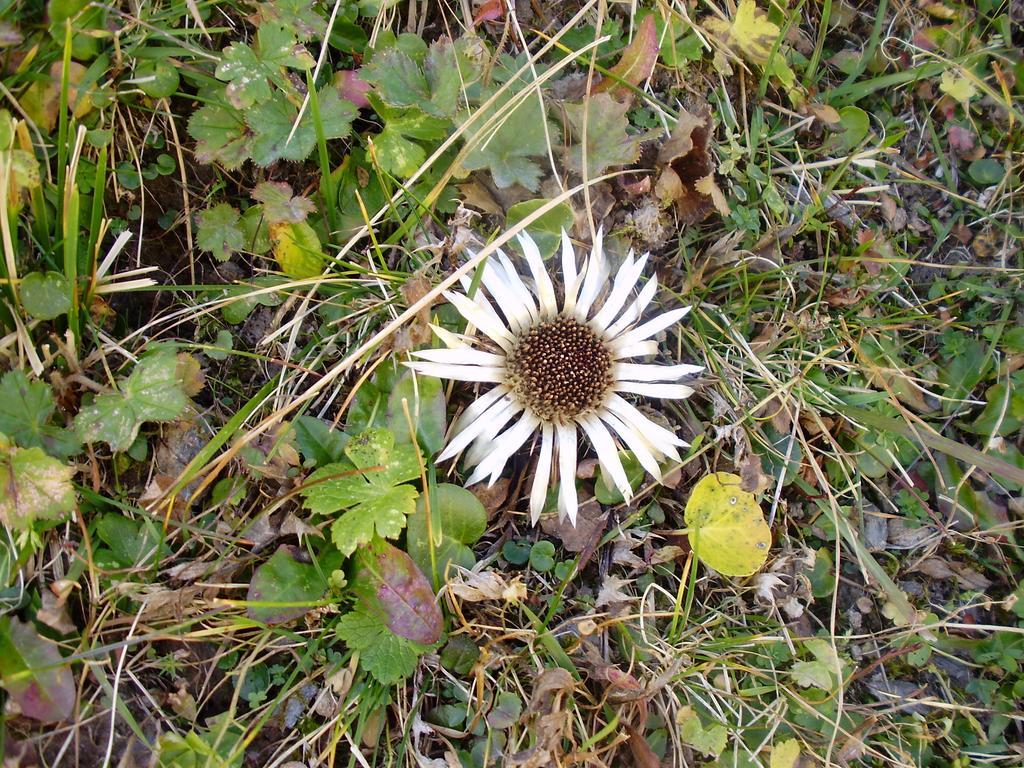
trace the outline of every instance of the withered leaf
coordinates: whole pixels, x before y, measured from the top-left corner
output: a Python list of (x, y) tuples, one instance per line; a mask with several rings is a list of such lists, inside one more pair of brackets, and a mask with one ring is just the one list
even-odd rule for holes
[(729, 208), (724, 196), (715, 181), (716, 168), (710, 151), (711, 131), (710, 113), (705, 109), (699, 116), (682, 109), (675, 129), (659, 151), (658, 160), (661, 171), (655, 185), (655, 194), (666, 204), (673, 204), (680, 223), (685, 225), (700, 223), (715, 210), (724, 216), (729, 214)]

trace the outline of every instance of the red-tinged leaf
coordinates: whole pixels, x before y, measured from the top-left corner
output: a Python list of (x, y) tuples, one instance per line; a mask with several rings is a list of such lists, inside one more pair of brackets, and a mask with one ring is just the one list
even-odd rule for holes
[(970, 152), (975, 147), (975, 134), (970, 130), (954, 124), (947, 127), (947, 136), (950, 148), (962, 155)]
[(370, 84), (363, 80), (359, 74), (359, 70), (342, 70), (335, 73), (335, 85), (342, 98), (361, 108), (370, 106), (367, 96), (371, 89)]
[(15, 618), (1, 617), (0, 622), (0, 676), (4, 687), (23, 715), (42, 722), (51, 723), (67, 720), (73, 715), (76, 693), (75, 684), (70, 668), (61, 655), (56, 644), (40, 636), (32, 626)]
[(443, 629), (443, 619), (434, 597), (430, 584), (408, 554), (381, 540), (376, 540), (366, 547), (358, 550), (355, 556), (355, 569), (352, 581), (352, 589), (366, 611), (378, 617), (396, 635), (424, 645), (433, 644), (439, 639)]
[(269, 624), (279, 624), (301, 617), (314, 608), (327, 589), (326, 580), (316, 565), (298, 559), (304, 556), (303, 549), (282, 544), (268, 561), (255, 569), (250, 584), (247, 596), (247, 613), (250, 618)]
[(634, 765), (638, 768), (660, 768), (660, 760), (654, 752), (643, 735), (635, 728), (626, 722), (625, 727), (629, 736), (628, 740), (628, 744), (634, 760)]
[(594, 88), (594, 92), (607, 92), (618, 101), (627, 100), (633, 93), (624, 83), (637, 87), (649, 77), (653, 71), (658, 57), (659, 49), (653, 14), (643, 19), (632, 41), (624, 51), (621, 58), (609, 71), (614, 77), (606, 77)]
[(492, 21), (500, 19), (504, 16), (505, 6), (504, 0), (486, 0), (478, 9), (473, 18), (473, 25), (474, 27), (485, 21)]

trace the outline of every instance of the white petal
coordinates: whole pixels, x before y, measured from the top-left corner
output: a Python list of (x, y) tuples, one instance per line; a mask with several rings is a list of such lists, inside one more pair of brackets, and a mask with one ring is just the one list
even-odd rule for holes
[(535, 430), (539, 422), (538, 418), (527, 410), (522, 415), (518, 422), (495, 439), (492, 451), (477, 466), (467, 481), (466, 485), (473, 485), (489, 475), (490, 479), (489, 484), (493, 484), (497, 479), (511, 455), (520, 448)]
[(457, 432), (461, 430), (470, 423), (476, 420), (500, 398), (508, 394), (509, 391), (505, 385), (500, 384), (477, 397), (460, 415), (453, 427), (453, 432)]
[(614, 339), (611, 344), (617, 348), (627, 347), (637, 342), (645, 340), (682, 319), (690, 311), (691, 307), (683, 307), (662, 314)]
[(688, 444), (681, 440), (672, 432), (662, 427), (646, 417), (630, 403), (618, 395), (613, 394), (605, 400), (605, 407), (620, 418), (633, 429), (644, 436), (659, 452), (675, 461), (679, 461), (679, 457), (676, 447), (686, 447)]
[(524, 306), (506, 278), (504, 268), (496, 261), (488, 260), (482, 268), (482, 275), (481, 280), (497, 306), (508, 320), (511, 330), (520, 331), (532, 325), (531, 316), (528, 309)]
[(608, 343), (612, 346), (611, 352), (614, 360), (652, 355), (657, 353), (658, 349), (658, 345), (656, 341), (652, 340), (648, 340), (634, 343), (628, 346), (615, 347), (613, 341)]
[(593, 304), (606, 284), (609, 273), (608, 265), (603, 253), (603, 238), (600, 229), (594, 239), (592, 251), (586, 263), (585, 269), (586, 273), (575, 310), (577, 318), (585, 321), (588, 317)]
[[(493, 424), (485, 424), (480, 433), (465, 454), (465, 461), (467, 466), (476, 466), (493, 452), (498, 435), (510, 419), (524, 410), (524, 406), (510, 395), (508, 399), (510, 403), (507, 412), (502, 412)], [(492, 420), (491, 412), (481, 418), (482, 422)]]
[(635, 287), (642, 273), (647, 261), (648, 255), (644, 254), (639, 260), (633, 262), (632, 251), (615, 276), (612, 290), (601, 309), (592, 321), (594, 327), (603, 332), (613, 321), (622, 309), (630, 293)]
[(640, 433), (624, 422), (618, 416), (606, 410), (600, 413), (600, 418), (604, 421), (618, 434), (620, 438), (633, 453), (647, 472), (659, 482), (663, 479), (658, 461), (655, 457), (656, 452), (660, 455), (656, 448)]
[(574, 422), (566, 425), (559, 424), (555, 426), (558, 440), (559, 484), (558, 506), (561, 518), (568, 516), (571, 523), (575, 525), (578, 508), (576, 485), (576, 475), (577, 465), (576, 460), (577, 446), (576, 428)]
[(605, 332), (605, 338), (613, 338), (617, 336), (638, 319), (655, 295), (657, 288), (657, 279), (653, 277), (645, 283), (636, 299), (628, 305), (623, 313)]
[(531, 524), (536, 525), (542, 513), (547, 494), (551, 472), (551, 468), (554, 439), (553, 429), (550, 423), (543, 423), (540, 452), (537, 463), (534, 481), (531, 489), (530, 502)]
[(466, 422), (465, 426), (452, 438), (439, 456), (437, 461), (443, 461), (456, 455), (472, 442), (479, 439), (489, 432), (496, 434), (518, 411), (510, 397), (501, 397), (495, 402), (491, 402), (479, 418)]
[(511, 351), (513, 344), (513, 340), (507, 329), (496, 318), (491, 316), (476, 303), (467, 297), (453, 292), (445, 292), (445, 296), (456, 308), (464, 318), (488, 336), (506, 351)]
[(491, 257), (497, 261), (504, 270), (506, 282), (519, 298), (520, 302), (528, 311), (533, 322), (539, 321), (539, 315), (533, 295), (527, 287), (509, 258), (503, 251), (498, 250)]
[(578, 287), (578, 274), (575, 250), (567, 232), (563, 229), (561, 234), (562, 246), (562, 274), (565, 297), (563, 305), (563, 313), (571, 313), (575, 306)]
[(662, 399), (684, 399), (693, 394), (694, 390), (690, 387), (680, 384), (670, 384), (639, 382), (619, 381), (614, 384), (614, 391), (619, 392), (624, 392)]
[(675, 381), (681, 378), (698, 373), (705, 369), (701, 366), (682, 364), (668, 366), (625, 363), (616, 363), (614, 367), (614, 375), (618, 380), (645, 381)]
[(518, 237), (518, 241), (522, 249), (533, 278), (539, 303), (541, 318), (548, 319), (554, 317), (557, 312), (557, 306), (553, 286), (539, 250), (534, 240), (525, 233), (521, 233)]
[(459, 347), (443, 349), (427, 349), (410, 352), (412, 356), (420, 359), (434, 362), (461, 365), (473, 365), (504, 368), (505, 362), (505, 356), (470, 348)]
[(424, 375), (470, 382), (499, 383), (505, 378), (505, 368), (492, 366), (454, 365), (445, 363), (412, 361), (406, 364), (409, 368)]
[(580, 418), (579, 422), (594, 447), (603, 472), (610, 476), (616, 487), (627, 501), (632, 498), (633, 492), (630, 484), (618, 454), (618, 449), (606, 426), (590, 415)]
[(432, 330), (442, 341), (448, 348), (462, 348), (471, 346), (472, 342), (474, 341), (473, 337), (462, 334), (452, 332), (440, 326), (433, 324), (429, 325)]

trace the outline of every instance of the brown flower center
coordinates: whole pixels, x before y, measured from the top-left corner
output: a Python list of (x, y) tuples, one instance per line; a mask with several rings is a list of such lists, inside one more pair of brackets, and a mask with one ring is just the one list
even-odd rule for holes
[(535, 326), (520, 336), (506, 363), (507, 383), (514, 395), (544, 421), (566, 421), (600, 405), (611, 384), (612, 359), (608, 348), (590, 328), (568, 316)]

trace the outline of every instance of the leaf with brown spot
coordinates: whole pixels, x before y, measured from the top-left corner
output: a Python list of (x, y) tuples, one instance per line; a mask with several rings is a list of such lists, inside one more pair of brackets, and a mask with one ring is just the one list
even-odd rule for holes
[(409, 555), (384, 541), (378, 539), (355, 552), (355, 568), (352, 580), (352, 590), (366, 611), (377, 617), (396, 635), (423, 645), (431, 645), (438, 640), (443, 630), (443, 618), (434, 598), (430, 584)]

